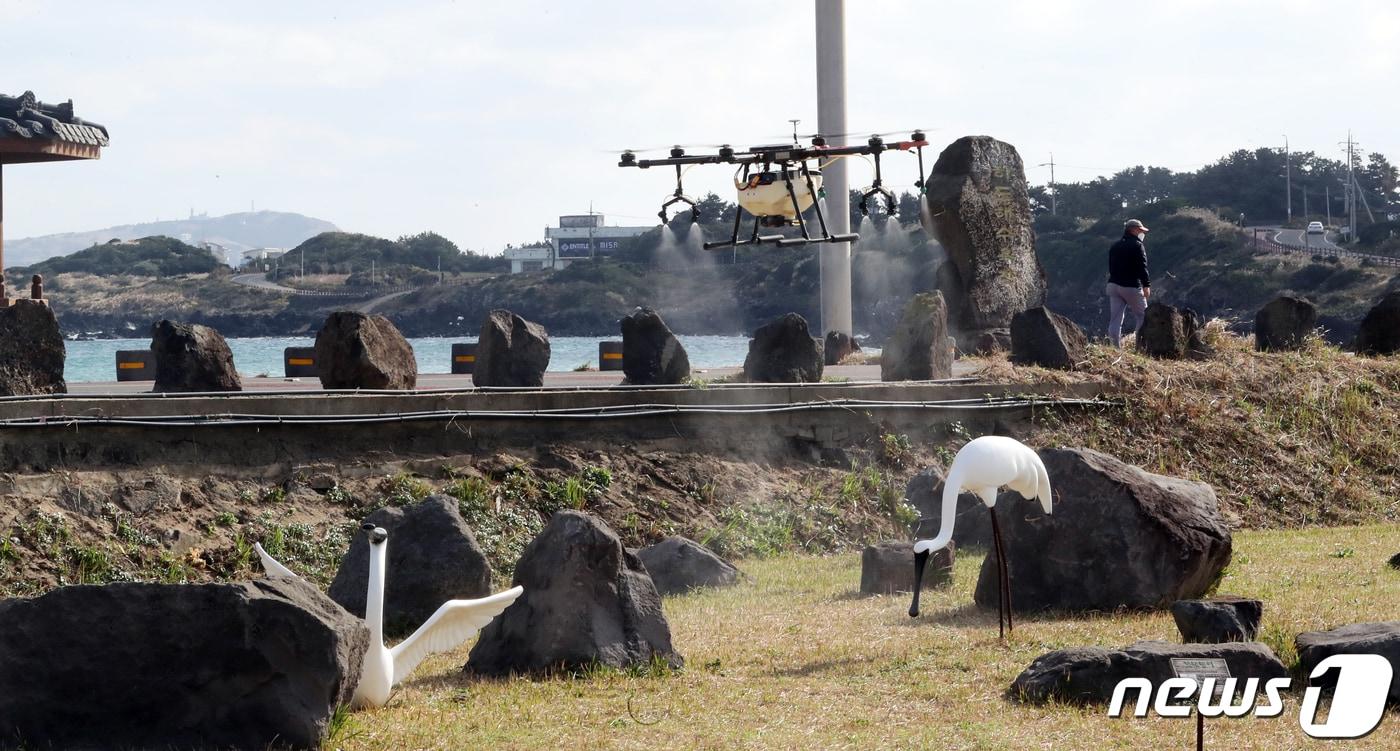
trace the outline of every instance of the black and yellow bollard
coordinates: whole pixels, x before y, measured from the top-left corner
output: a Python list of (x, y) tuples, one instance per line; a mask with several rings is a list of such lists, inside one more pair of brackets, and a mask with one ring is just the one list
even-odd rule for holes
[(289, 347), (284, 349), (284, 377), (319, 377), (314, 347)]
[(455, 374), (473, 374), (476, 356), (477, 343), (454, 343), (451, 347), (451, 366), (450, 373)]
[(599, 341), (599, 371), (623, 371), (623, 341)]
[(144, 350), (120, 350), (115, 353), (116, 371), (116, 378), (117, 382), (142, 381), (154, 381), (156, 377), (155, 370), (155, 355), (150, 349)]

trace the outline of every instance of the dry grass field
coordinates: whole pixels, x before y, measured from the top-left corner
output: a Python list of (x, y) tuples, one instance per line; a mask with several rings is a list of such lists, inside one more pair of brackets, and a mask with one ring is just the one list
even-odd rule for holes
[[(739, 562), (751, 580), (739, 587), (666, 599), (675, 645), (688, 661), (684, 670), (599, 671), (579, 676), (482, 682), (461, 675), (469, 647), (427, 662), (384, 709), (351, 715), (326, 745), (338, 749), (586, 748), (961, 749), (1193, 749), (1193, 719), (1109, 719), (1103, 707), (1029, 706), (1007, 698), (1007, 686), (1038, 654), (1075, 644), (1120, 647), (1139, 639), (1176, 640), (1175, 625), (1167, 612), (1084, 615), (1022, 615), (1006, 644), (996, 638), (996, 613), (976, 610), (970, 600), (981, 555), (970, 552), (959, 558), (952, 587), (926, 596), (921, 618), (908, 618), (906, 597), (859, 597), (859, 555), (852, 553), (823, 557), (788, 555)], [(1353, 622), (1400, 619), (1400, 573), (1385, 564), (1400, 548), (1400, 524), (1372, 526), (1236, 532), (1234, 559), (1219, 590), (1264, 599), (1264, 639), (1291, 665), (1295, 633)], [(1360, 741), (1323, 743), (1304, 736), (1297, 723), (1300, 694), (1287, 695), (1284, 715), (1275, 719), (1214, 719), (1205, 724), (1208, 749), (1400, 749), (1400, 714), (1392, 710), (1375, 733)]]

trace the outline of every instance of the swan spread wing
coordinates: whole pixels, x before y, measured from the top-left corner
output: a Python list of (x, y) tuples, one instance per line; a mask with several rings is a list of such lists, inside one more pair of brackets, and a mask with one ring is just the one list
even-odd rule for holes
[(255, 542), (254, 547), (260, 559), (265, 572), (269, 576), (276, 576), (294, 578), (298, 578), (297, 574), (279, 562), (266, 552), (259, 543)]
[(431, 654), (453, 649), (472, 636), (513, 603), (523, 592), (523, 587), (518, 586), (485, 598), (470, 600), (451, 600), (445, 603), (413, 634), (390, 650), (393, 661), (393, 684), (397, 685), (410, 674), (424, 658)]

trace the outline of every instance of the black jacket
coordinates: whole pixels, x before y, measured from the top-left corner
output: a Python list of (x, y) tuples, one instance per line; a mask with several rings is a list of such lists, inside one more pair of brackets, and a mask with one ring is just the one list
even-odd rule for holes
[(1125, 232), (1124, 236), (1109, 249), (1109, 282), (1126, 287), (1150, 287), (1145, 248), (1144, 243), (1137, 237), (1130, 233)]

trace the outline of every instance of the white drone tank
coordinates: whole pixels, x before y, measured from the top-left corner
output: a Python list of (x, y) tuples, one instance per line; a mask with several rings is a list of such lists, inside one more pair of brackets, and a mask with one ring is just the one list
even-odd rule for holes
[(808, 188), (807, 180), (800, 174), (793, 174), (792, 183), (798, 209), (794, 211), (794, 203), (780, 172), (772, 171), (758, 173), (750, 176), (747, 181), (736, 181), (739, 205), (753, 216), (780, 216), (795, 222), (798, 212), (807, 210), (816, 200), (813, 190), (820, 194), (822, 179), (820, 170), (811, 170), (812, 189)]

